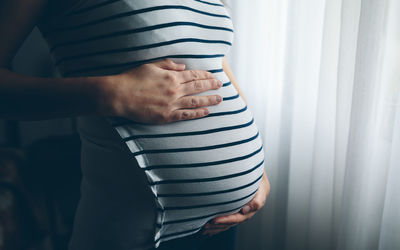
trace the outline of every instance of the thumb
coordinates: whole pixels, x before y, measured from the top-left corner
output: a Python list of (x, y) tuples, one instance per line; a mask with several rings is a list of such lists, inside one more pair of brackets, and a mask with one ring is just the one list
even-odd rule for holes
[(158, 61), (155, 64), (162, 68), (166, 70), (172, 70), (181, 71), (185, 69), (185, 64), (178, 64), (173, 61), (170, 59), (166, 59)]
[(252, 209), (250, 206), (251, 205), (246, 205), (241, 209), (241, 213), (245, 215), (249, 213)]

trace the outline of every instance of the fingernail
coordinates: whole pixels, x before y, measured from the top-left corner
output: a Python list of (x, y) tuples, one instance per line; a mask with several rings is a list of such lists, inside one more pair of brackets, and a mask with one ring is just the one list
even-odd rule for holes
[(217, 95), (216, 100), (218, 102), (222, 101), (222, 99), (219, 95), (218, 97)]
[(204, 110), (204, 115), (207, 115), (211, 112), (207, 109)]
[(246, 206), (248, 205), (244, 206), (242, 209), (242, 213), (244, 214), (248, 214), (246, 213), (250, 212), (250, 206)]
[(223, 84), (222, 81), (218, 80), (218, 85), (220, 88)]

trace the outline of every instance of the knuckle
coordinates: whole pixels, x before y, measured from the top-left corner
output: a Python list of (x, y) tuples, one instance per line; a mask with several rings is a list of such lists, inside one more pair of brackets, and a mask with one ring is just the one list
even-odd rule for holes
[(212, 80), (210, 86), (211, 84), (211, 88), (218, 88), (219, 86), (218, 85), (219, 81), (215, 79)]
[(199, 101), (195, 98), (191, 98), (190, 103), (191, 107), (196, 107), (199, 103)]
[(171, 73), (173, 72), (169, 72), (165, 74), (164, 79), (169, 82), (174, 82), (176, 81), (176, 77), (175, 74)]
[(187, 111), (183, 111), (181, 114), (181, 119), (185, 120), (186, 119), (190, 119), (192, 115), (191, 112)]
[(199, 117), (203, 116), (204, 112), (202, 111), (195, 111), (195, 117)]
[(197, 90), (201, 90), (203, 87), (203, 83), (200, 81), (195, 81), (194, 84), (194, 89)]
[(177, 95), (178, 90), (174, 87), (169, 87), (165, 90), (165, 94), (168, 96), (172, 97), (176, 95)]

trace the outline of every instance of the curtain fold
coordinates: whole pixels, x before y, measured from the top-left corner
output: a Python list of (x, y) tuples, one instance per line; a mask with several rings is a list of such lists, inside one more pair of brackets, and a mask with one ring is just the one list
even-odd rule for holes
[(396, 0), (310, 0), (306, 1), (272, 0), (255, 0), (250, 3), (246, 1), (228, 1), (233, 19), (235, 32), (235, 40), (228, 58), (262, 135), (266, 159), (266, 171), (271, 183), (271, 192), (265, 207), (251, 220), (240, 226), (239, 249), (400, 249), (400, 93), (400, 17), (400, 3)]

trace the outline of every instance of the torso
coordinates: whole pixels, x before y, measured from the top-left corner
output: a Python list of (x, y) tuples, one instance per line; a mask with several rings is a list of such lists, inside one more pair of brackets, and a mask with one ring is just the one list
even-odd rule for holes
[[(223, 88), (204, 92), (198, 95), (219, 94), (225, 98), (221, 104), (209, 107), (210, 115), (200, 119), (176, 122), (164, 125), (144, 125), (121, 119), (101, 118), (107, 125), (102, 126), (103, 130), (96, 128), (96, 120), (88, 117), (80, 117), (80, 132), (88, 149), (86, 159), (92, 159), (82, 163), (84, 177), (82, 198), (76, 224), (84, 225), (85, 215), (97, 220), (105, 227), (93, 225), (78, 232), (87, 235), (86, 241), (105, 242), (101, 237), (110, 227), (119, 232), (113, 240), (126, 243), (119, 245), (114, 245), (112, 249), (135, 249), (135, 241), (128, 235), (135, 235), (139, 232), (148, 235), (156, 246), (160, 242), (195, 233), (209, 220), (217, 216), (236, 212), (253, 197), (260, 183), (263, 172), (264, 158), (260, 136), (252, 114), (222, 69), (222, 59), (233, 43), (233, 25), (228, 13), (219, 0), (198, 1), (194, 0), (130, 0), (110, 1), (89, 0), (77, 2), (69, 11), (41, 29), (50, 46), (56, 64), (62, 76), (84, 76), (114, 74), (139, 65), (168, 57), (177, 62), (186, 64), (186, 68), (208, 70), (224, 83)], [(129, 203), (121, 200), (121, 206), (108, 205), (107, 201), (117, 202), (131, 192), (136, 192), (141, 186), (144, 194), (141, 198), (136, 197), (138, 204), (142, 198), (147, 202), (137, 207), (154, 209), (141, 209), (149, 216), (147, 230), (137, 224), (120, 221), (116, 224), (104, 216), (117, 211), (121, 217), (131, 218), (128, 211), (121, 209)], [(105, 186), (119, 183), (119, 177), (122, 184), (115, 188), (115, 194), (122, 191), (123, 195), (102, 196)], [(106, 206), (99, 209), (99, 214), (94, 215), (87, 212), (93, 204), (102, 204)], [(75, 233), (72, 242), (78, 247), (84, 239)], [(126, 158), (115, 166), (109, 159)], [(114, 144), (105, 139), (104, 133), (114, 138)], [(101, 153), (103, 161), (96, 161), (96, 155)], [(135, 180), (136, 186), (128, 184), (130, 179)], [(141, 171), (134, 173), (131, 168)], [(135, 207), (133, 200), (129, 206)]]

